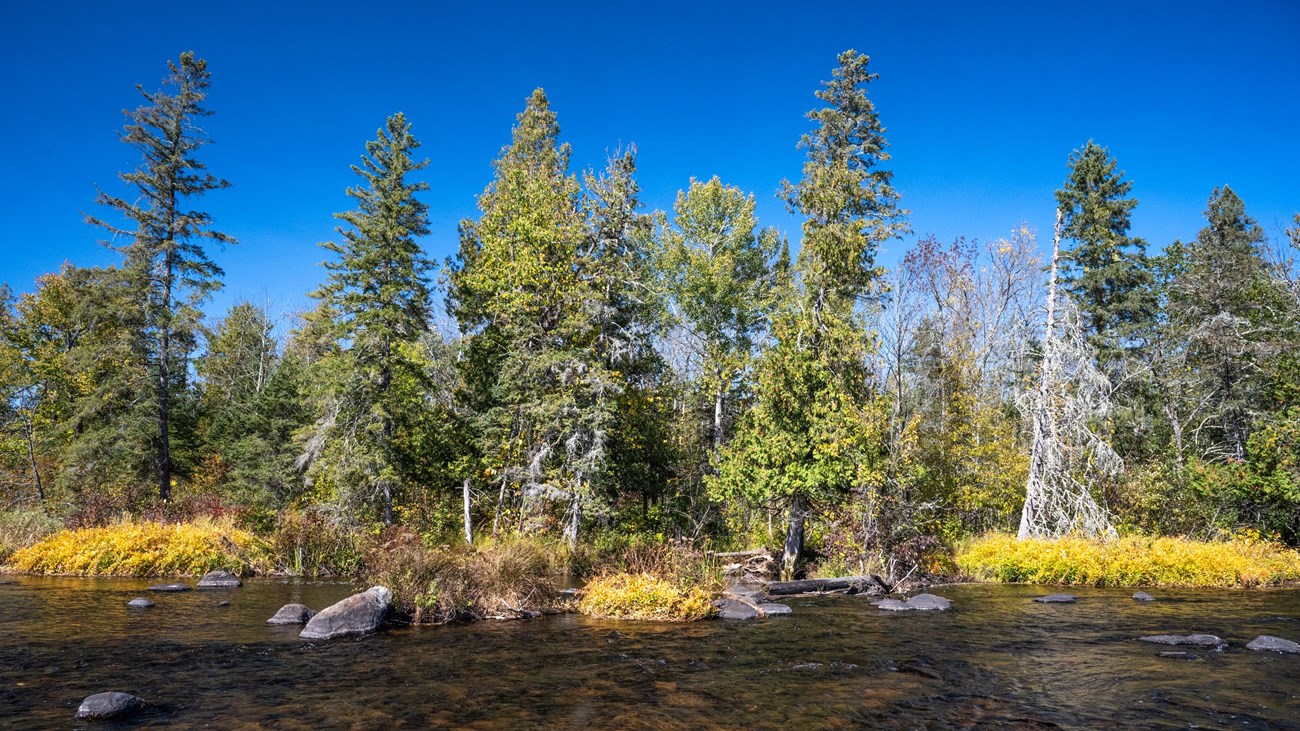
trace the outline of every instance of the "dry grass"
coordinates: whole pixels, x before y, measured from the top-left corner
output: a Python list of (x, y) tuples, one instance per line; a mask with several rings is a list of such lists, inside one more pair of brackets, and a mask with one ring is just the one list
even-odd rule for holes
[(1018, 540), (1008, 534), (990, 534), (977, 539), (959, 551), (955, 561), (965, 574), (977, 580), (1047, 584), (1102, 586), (1236, 587), (1273, 586), (1300, 579), (1300, 552), (1267, 542), (1244, 540), (1201, 542), (1183, 539), (1133, 536), (1105, 542), (1075, 538)]
[(63, 526), (62, 522), (40, 510), (31, 509), (0, 512), (0, 563), (6, 561), (14, 553), (35, 543), (60, 530)]

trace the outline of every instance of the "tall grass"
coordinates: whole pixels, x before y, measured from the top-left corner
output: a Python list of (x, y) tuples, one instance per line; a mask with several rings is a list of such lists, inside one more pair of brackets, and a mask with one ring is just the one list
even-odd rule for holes
[(662, 577), (646, 573), (616, 573), (593, 578), (582, 590), (577, 609), (582, 613), (597, 618), (660, 621), (693, 621), (713, 616), (715, 609), (711, 602), (713, 594), (699, 585), (684, 585)]
[(0, 564), (8, 560), (13, 553), (29, 546), (62, 529), (63, 523), (59, 520), (48, 515), (44, 511), (37, 509), (19, 509), (0, 512)]
[(1106, 542), (1075, 538), (1017, 540), (1013, 535), (991, 534), (978, 538), (957, 552), (956, 564), (968, 576), (977, 580), (1090, 586), (1243, 587), (1272, 586), (1300, 580), (1300, 552), (1266, 542), (1237, 540), (1216, 542), (1201, 542), (1178, 538), (1130, 536)]
[(19, 572), (45, 574), (152, 577), (199, 575), (211, 570), (224, 569), (240, 574), (266, 570), (269, 566), (269, 549), (263, 541), (251, 533), (236, 527), (232, 519), (200, 518), (189, 523), (121, 522), (107, 526), (61, 531), (14, 553), (9, 559), (9, 567)]

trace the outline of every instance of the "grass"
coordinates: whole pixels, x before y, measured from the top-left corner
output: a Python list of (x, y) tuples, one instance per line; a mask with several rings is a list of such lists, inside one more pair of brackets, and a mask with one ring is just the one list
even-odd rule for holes
[(200, 575), (212, 570), (225, 569), (242, 575), (268, 568), (268, 548), (264, 542), (251, 533), (236, 527), (230, 519), (201, 518), (187, 523), (122, 522), (107, 526), (60, 531), (16, 552), (9, 558), (8, 569), (24, 573), (70, 575), (152, 577)]
[(4, 562), (17, 551), (27, 547), (62, 529), (62, 522), (37, 509), (25, 509), (0, 512), (0, 563)]
[(1300, 552), (1267, 542), (1242, 540), (1203, 542), (1178, 538), (1130, 536), (1107, 542), (1078, 538), (1018, 540), (1007, 534), (991, 534), (978, 538), (958, 551), (955, 562), (964, 574), (975, 580), (1106, 587), (1158, 586), (1165, 587), (1256, 587), (1273, 586), (1300, 580)]
[(686, 586), (662, 577), (647, 573), (616, 573), (593, 578), (582, 590), (577, 609), (585, 615), (606, 619), (665, 621), (681, 622), (699, 620), (712, 616), (715, 610), (711, 602), (713, 594), (700, 586)]

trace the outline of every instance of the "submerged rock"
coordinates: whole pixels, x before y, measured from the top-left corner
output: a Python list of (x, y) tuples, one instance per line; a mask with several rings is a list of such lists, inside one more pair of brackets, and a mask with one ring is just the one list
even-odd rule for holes
[(775, 616), (788, 615), (792, 614), (792, 609), (787, 605), (779, 603), (774, 603), (767, 602), (758, 604), (758, 608), (764, 616)]
[(1170, 645), (1185, 645), (1218, 648), (1226, 646), (1222, 639), (1216, 636), (1207, 634), (1193, 634), (1185, 635), (1163, 634), (1161, 635), (1143, 636), (1138, 640), (1152, 643)]
[(734, 599), (724, 598), (715, 603), (719, 610), (718, 617), (722, 619), (735, 620), (749, 620), (754, 619), (760, 616), (758, 608), (754, 605)]
[(1132, 599), (1138, 601), (1147, 602), (1154, 601), (1155, 598), (1151, 595), (1143, 591), (1139, 591), (1132, 595)]
[(182, 583), (174, 583), (172, 584), (168, 584), (152, 586), (147, 588), (148, 591), (159, 592), (181, 592), (188, 591), (192, 588), (187, 585)]
[(918, 608), (911, 605), (907, 602), (902, 600), (889, 598), (871, 602), (880, 609), (886, 611), (914, 611)]
[(943, 597), (927, 593), (923, 593), (905, 600), (894, 599), (890, 598), (872, 601), (871, 604), (884, 611), (945, 611), (951, 607), (951, 601)]
[(117, 718), (141, 710), (145, 705), (142, 698), (123, 692), (103, 692), (89, 696), (83, 700), (76, 713), (76, 718), (87, 719), (106, 719)]
[(1261, 635), (1246, 645), (1247, 649), (1258, 651), (1268, 651), (1284, 653), (1300, 654), (1300, 644), (1293, 641), (1288, 640), (1271, 636)]
[(387, 616), (392, 602), (392, 593), (387, 587), (375, 586), (361, 593), (350, 596), (326, 608), (311, 618), (299, 636), (304, 639), (330, 639), (342, 636), (370, 633), (380, 628)]
[(1040, 603), (1074, 603), (1077, 599), (1074, 595), (1060, 593), (1037, 597), (1033, 601)]
[(198, 583), (198, 588), (232, 588), (242, 586), (242, 582), (236, 575), (229, 571), (223, 570), (217, 570), (206, 573)]
[(317, 613), (304, 605), (295, 603), (291, 603), (280, 608), (275, 615), (266, 621), (269, 624), (276, 625), (305, 624)]
[(1158, 657), (1169, 659), (1192, 660), (1200, 660), (1201, 658), (1197, 655), (1189, 652), (1175, 651), (1159, 652)]
[(154, 602), (142, 597), (138, 597), (127, 602), (127, 606), (134, 608), (147, 608), (155, 606)]
[(225, 600), (218, 602), (217, 606), (220, 607), (227, 607), (231, 605), (231, 602), (228, 600)]

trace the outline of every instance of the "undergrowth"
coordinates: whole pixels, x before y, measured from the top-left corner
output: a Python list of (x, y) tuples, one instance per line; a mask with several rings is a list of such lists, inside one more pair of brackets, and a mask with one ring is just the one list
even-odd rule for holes
[(61, 529), (63, 525), (61, 521), (48, 515), (39, 509), (19, 509), (0, 512), (0, 563), (4, 562), (15, 552), (33, 544)]
[(1150, 586), (1185, 587), (1262, 587), (1300, 580), (1300, 553), (1270, 542), (1242, 540), (1202, 542), (1178, 538), (1130, 536), (1111, 541), (1100, 541), (1077, 538), (1019, 540), (1007, 534), (990, 534), (976, 539), (958, 551), (955, 561), (964, 574), (976, 580), (1107, 587)]
[(704, 619), (715, 613), (711, 592), (698, 585), (683, 585), (665, 578), (647, 573), (616, 573), (597, 577), (588, 582), (581, 593), (577, 609), (584, 614), (595, 618), (683, 622)]

